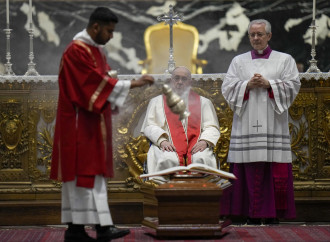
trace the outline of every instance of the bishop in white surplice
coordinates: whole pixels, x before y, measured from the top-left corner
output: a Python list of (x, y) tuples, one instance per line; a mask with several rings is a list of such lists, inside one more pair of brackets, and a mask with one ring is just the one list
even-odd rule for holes
[(223, 192), (221, 204), (221, 215), (242, 215), (248, 217), (248, 223), (261, 224), (261, 219), (265, 219), (265, 223), (272, 223), (279, 218), (295, 218), (295, 212), (292, 167), (291, 143), (288, 122), (288, 110), (300, 90), (300, 81), (295, 61), (290, 55), (273, 50), (267, 45), (272, 36), (270, 23), (265, 20), (253, 20), (249, 26), (249, 37), (253, 50), (235, 57), (231, 63), (222, 86), (222, 93), (233, 112), (233, 120), (229, 151), (227, 160), (230, 164), (230, 170), (238, 179), (233, 182), (233, 186)]
[[(295, 61), (290, 55), (272, 50), (268, 59), (253, 59), (250, 51), (234, 58), (229, 68), (224, 82), (222, 86), (222, 92), (234, 113), (228, 162), (242, 163), (259, 161), (289, 163), (292, 161), (291, 152), (291, 146), (288, 122), (288, 109), (292, 103), (299, 91), (300, 83)], [(254, 88), (249, 90), (246, 95), (247, 83), (255, 73), (260, 73), (265, 79), (269, 80), (270, 85), (270, 89), (262, 88)], [(248, 95), (248, 100), (243, 99)]]

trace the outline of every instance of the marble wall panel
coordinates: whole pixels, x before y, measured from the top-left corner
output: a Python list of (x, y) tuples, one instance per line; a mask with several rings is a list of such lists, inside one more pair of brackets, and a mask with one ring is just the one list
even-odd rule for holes
[[(86, 26), (90, 12), (97, 6), (106, 6), (112, 9), (119, 17), (120, 21), (117, 27), (114, 37), (106, 46), (109, 62), (113, 69), (119, 69), (121, 74), (131, 74), (140, 73), (141, 69), (137, 62), (146, 58), (143, 36), (145, 29), (150, 25), (157, 23), (157, 16), (167, 12), (171, 3), (176, 11), (182, 13), (185, 17), (184, 23), (194, 25), (198, 30), (200, 34), (199, 58), (208, 60), (208, 64), (204, 69), (204, 73), (225, 73), (234, 55), (250, 50), (250, 46), (247, 34), (247, 25), (250, 20), (260, 18), (268, 19), (272, 24), (273, 37), (270, 44), (273, 49), (291, 54), (296, 60), (304, 65), (304, 72), (308, 69), (311, 56), (311, 31), (309, 27), (312, 19), (312, 0), (300, 0), (254, 1), (256, 0), (236, 1), (223, 0), (217, 1), (161, 1), (131, 1), (127, 0), (117, 1), (43, 1), (33, 0), (34, 50), (36, 68), (40, 75), (56, 75), (62, 53), (74, 35)], [(11, 56), (12, 68), (16, 75), (24, 75), (29, 61), (28, 9), (28, 1), (10, 0), (10, 28), (13, 29), (11, 37)], [(319, 69), (323, 72), (328, 72), (330, 68), (330, 0), (317, 0), (316, 6), (317, 42), (316, 50)], [(6, 61), (6, 34), (1, 30), (0, 35), (0, 74), (4, 72), (4, 65)], [(0, 29), (6, 29), (6, 1), (2, 0), (0, 4)]]

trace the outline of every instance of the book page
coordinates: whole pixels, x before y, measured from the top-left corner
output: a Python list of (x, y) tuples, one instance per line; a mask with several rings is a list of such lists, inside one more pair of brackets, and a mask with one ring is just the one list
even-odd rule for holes
[(193, 163), (189, 165), (188, 164), (187, 168), (192, 171), (196, 171), (198, 172), (210, 174), (219, 176), (232, 179), (236, 179), (235, 175), (231, 173), (217, 169), (214, 168), (204, 164), (197, 163)]
[(152, 173), (140, 175), (140, 178), (150, 177), (154, 176), (158, 176), (167, 175), (182, 171), (192, 171), (202, 173), (209, 174), (226, 178), (231, 179), (236, 179), (235, 175), (234, 174), (217, 169), (211, 167), (207, 165), (198, 163), (193, 163), (187, 166), (178, 166), (170, 168), (160, 171)]
[(144, 174), (140, 175), (140, 178), (142, 178), (154, 176), (158, 176), (171, 174), (182, 171), (186, 171), (187, 169), (187, 167), (185, 166), (175, 166), (177, 167), (173, 167), (166, 169), (164, 169), (164, 170), (152, 173)]

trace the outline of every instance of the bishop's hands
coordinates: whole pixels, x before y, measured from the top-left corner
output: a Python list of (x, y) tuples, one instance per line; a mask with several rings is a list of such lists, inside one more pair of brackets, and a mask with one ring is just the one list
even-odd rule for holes
[(268, 80), (264, 78), (261, 74), (255, 73), (253, 77), (248, 81), (247, 87), (248, 89), (259, 88), (263, 88), (267, 89), (270, 88), (270, 84)]
[[(193, 147), (191, 152), (193, 153), (191, 154), (195, 154), (195, 153), (204, 151), (208, 146), (207, 142), (204, 140), (199, 140)], [(162, 150), (163, 151), (175, 152), (176, 150), (175, 146), (170, 142), (167, 140), (165, 140), (161, 142), (160, 147)]]
[(192, 150), (192, 154), (196, 154), (195, 153), (204, 151), (208, 146), (207, 142), (204, 140), (200, 140), (193, 146)]
[(154, 78), (152, 76), (148, 75), (143, 75), (137, 80), (131, 80), (131, 88), (140, 87), (146, 85), (152, 85), (154, 82)]
[(161, 142), (160, 147), (162, 150), (163, 151), (167, 151), (172, 152), (176, 151), (176, 150), (175, 146), (168, 141), (166, 140), (165, 140)]

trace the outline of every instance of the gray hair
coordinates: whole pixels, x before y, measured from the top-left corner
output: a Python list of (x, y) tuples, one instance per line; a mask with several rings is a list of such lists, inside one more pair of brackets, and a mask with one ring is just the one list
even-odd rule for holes
[(265, 27), (266, 33), (271, 33), (271, 25), (267, 20), (263, 19), (255, 19), (257, 20), (253, 20), (249, 23), (248, 30), (248, 34), (250, 30), (250, 27), (254, 24), (265, 24)]
[(172, 76), (173, 76), (175, 71), (178, 69), (185, 69), (190, 79), (191, 79), (191, 72), (187, 67), (183, 66), (177, 66), (177, 68), (176, 66), (172, 72)]

